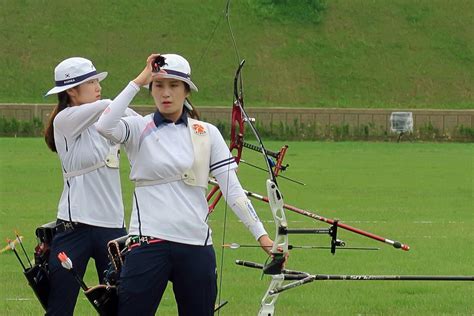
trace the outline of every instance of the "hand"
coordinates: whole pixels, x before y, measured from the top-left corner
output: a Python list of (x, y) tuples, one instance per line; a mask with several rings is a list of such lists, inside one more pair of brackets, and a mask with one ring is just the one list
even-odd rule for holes
[(272, 255), (271, 252), (273, 245), (273, 241), (267, 236), (269, 235), (262, 235), (258, 240), (263, 250), (270, 256)]
[[(270, 239), (268, 235), (264, 235), (260, 237), (258, 241), (259, 241), (260, 245), (262, 248), (268, 255), (273, 257), (273, 255), (271, 252), (273, 245), (274, 242)], [(288, 259), (289, 255), (289, 253), (288, 252), (285, 256), (285, 264)], [(283, 252), (283, 250), (280, 246), (278, 249), (279, 252)]]
[(133, 81), (135, 83), (139, 86), (145, 86), (149, 84), (151, 82), (152, 78), (152, 62), (161, 54), (151, 54), (147, 59), (145, 68), (142, 71)]

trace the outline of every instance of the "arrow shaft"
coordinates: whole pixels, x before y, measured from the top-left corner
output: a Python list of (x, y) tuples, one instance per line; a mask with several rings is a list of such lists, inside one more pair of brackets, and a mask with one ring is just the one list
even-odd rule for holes
[(26, 271), (26, 268), (23, 262), (17, 252), (15, 248), (13, 247), (15, 246), (11, 247), (11, 249), (12, 249), (14, 253), (21, 265), (24, 271)]
[(21, 239), (19, 235), (17, 234), (16, 233), (16, 238), (22, 249), (29, 264), (30, 268), (32, 268), (31, 260), (30, 260), (24, 247)]

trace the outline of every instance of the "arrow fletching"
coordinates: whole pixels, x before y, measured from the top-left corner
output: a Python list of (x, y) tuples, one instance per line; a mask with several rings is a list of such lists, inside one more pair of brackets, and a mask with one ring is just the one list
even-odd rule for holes
[(57, 257), (61, 263), (61, 264), (65, 269), (70, 270), (74, 267), (73, 266), (71, 259), (64, 253), (66, 252), (60, 252)]
[(10, 240), (12, 239), (8, 239), (6, 240), (10, 249), (13, 250), (15, 249), (15, 241)]
[(225, 244), (221, 247), (233, 249), (237, 249), (241, 247), (242, 246), (236, 243), (232, 243), (228, 244)]

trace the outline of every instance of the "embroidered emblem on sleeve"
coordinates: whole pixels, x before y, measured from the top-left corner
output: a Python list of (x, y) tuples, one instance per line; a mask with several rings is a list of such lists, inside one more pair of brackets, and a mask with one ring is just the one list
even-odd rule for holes
[(196, 123), (192, 125), (192, 129), (193, 129), (195, 134), (200, 135), (204, 135), (206, 134), (206, 130), (205, 130), (204, 126), (203, 126), (200, 124)]

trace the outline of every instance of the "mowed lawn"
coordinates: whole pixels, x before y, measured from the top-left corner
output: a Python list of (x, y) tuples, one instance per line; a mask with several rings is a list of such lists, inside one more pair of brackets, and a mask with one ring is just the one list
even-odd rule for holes
[[(305, 182), (307, 186), (301, 186), (280, 178), (279, 183), (285, 202), (330, 218), (339, 218), (342, 222), (393, 240), (398, 240), (411, 246), (411, 250), (406, 252), (350, 232), (340, 230), (339, 238), (344, 240), (348, 247), (380, 247), (380, 251), (361, 251), (339, 250), (334, 257), (326, 250), (292, 249), (287, 267), (317, 274), (474, 275), (474, 144), (429, 143), (305, 142), (291, 142), (285, 162), (291, 165), (283, 175)], [(276, 310), (276, 315), (460, 315), (472, 315), (474, 311), (474, 286), (473, 282), (359, 281), (317, 281), (280, 294)], [(36, 241), (34, 231), (38, 225), (54, 220), (62, 185), (59, 161), (40, 138), (0, 138), (0, 241), (3, 248), (5, 239), (14, 237), (15, 229), (24, 237), (24, 244), (31, 258)], [(260, 249), (242, 248), (224, 251), (221, 299), (230, 301), (221, 311), (221, 315), (256, 315), (261, 297), (269, 284), (269, 279), (257, 270), (241, 267), (234, 264), (236, 258), (264, 263), (266, 257)], [(0, 253), (0, 315), (40, 315), (43, 311), (21, 273), (21, 268), (12, 252)], [(251, 236), (231, 212), (221, 204), (211, 217), (210, 223), (214, 231), (214, 242), (220, 271), (224, 213), (228, 213), (225, 243), (234, 242), (244, 244), (254, 243)], [(264, 194), (266, 174), (243, 164), (239, 171), (243, 187)], [(290, 235), (290, 244), (328, 246), (330, 237), (322, 235)], [(122, 186), (127, 215), (130, 211), (132, 186), (128, 180), (129, 167), (124, 154), (122, 160)], [(312, 228), (328, 226), (288, 211), (289, 227)], [(177, 315), (172, 291), (170, 285), (160, 305), (159, 315)], [(274, 227), (268, 206), (255, 200), (254, 204), (270, 235), (274, 236)], [(94, 311), (81, 292), (76, 311), (76, 315), (94, 315)], [(249, 162), (263, 166), (263, 159), (258, 154), (246, 151), (243, 158)], [(93, 269), (89, 269), (85, 279), (88, 285), (98, 284)], [(267, 142), (268, 149), (278, 149), (283, 143)]]

